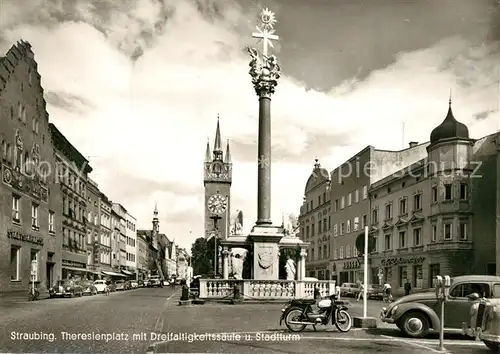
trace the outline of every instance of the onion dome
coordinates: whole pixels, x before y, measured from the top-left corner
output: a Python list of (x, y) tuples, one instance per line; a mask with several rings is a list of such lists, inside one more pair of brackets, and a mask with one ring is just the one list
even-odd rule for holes
[(466, 125), (456, 120), (453, 114), (451, 107), (451, 98), (449, 102), (449, 107), (447, 115), (443, 122), (432, 131), (430, 137), (430, 143), (433, 144), (439, 141), (447, 139), (469, 139), (469, 133), (468, 129)]

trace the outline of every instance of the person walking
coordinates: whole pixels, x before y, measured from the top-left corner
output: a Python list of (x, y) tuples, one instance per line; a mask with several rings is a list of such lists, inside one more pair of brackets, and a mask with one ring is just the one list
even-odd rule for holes
[(362, 297), (363, 297), (364, 293), (364, 285), (361, 283), (359, 283), (359, 291), (357, 295), (357, 301), (359, 302)]
[(411, 285), (408, 279), (406, 279), (406, 281), (404, 285), (405, 295), (406, 296), (408, 296), (410, 293), (411, 289)]

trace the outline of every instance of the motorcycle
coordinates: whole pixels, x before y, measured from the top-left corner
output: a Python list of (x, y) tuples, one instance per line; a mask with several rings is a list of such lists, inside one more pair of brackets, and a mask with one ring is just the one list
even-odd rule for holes
[(481, 298), (479, 294), (474, 293), (467, 296), (469, 301), (473, 302), (470, 311), (470, 322), (462, 324), (462, 333), (467, 336), (480, 340), (494, 353), (500, 353), (500, 299), (491, 299)]
[(338, 299), (337, 295), (331, 295), (317, 302), (318, 309), (313, 309), (312, 305), (316, 304), (316, 299), (294, 299), (283, 308), (280, 320), (280, 327), (284, 321), (288, 329), (293, 332), (302, 332), (308, 325), (312, 326), (316, 332), (316, 325), (327, 325), (330, 320), (340, 332), (347, 332), (351, 329), (352, 323), (352, 319), (348, 311), (347, 302)]

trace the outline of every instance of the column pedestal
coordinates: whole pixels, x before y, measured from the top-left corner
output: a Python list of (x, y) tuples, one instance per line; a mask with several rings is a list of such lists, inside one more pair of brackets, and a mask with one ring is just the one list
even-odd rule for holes
[(307, 251), (305, 249), (301, 249), (298, 267), (298, 275), (297, 280), (302, 280), (306, 277), (305, 264), (307, 255)]
[(279, 280), (279, 242), (284, 235), (283, 232), (283, 228), (270, 225), (257, 225), (252, 228), (252, 230), (248, 238), (253, 244), (254, 259), (253, 260), (253, 279), (258, 280)]
[(226, 247), (225, 246), (222, 252), (223, 273), (223, 279), (228, 279), (229, 277), (229, 261), (228, 256), (229, 258), (229, 252)]

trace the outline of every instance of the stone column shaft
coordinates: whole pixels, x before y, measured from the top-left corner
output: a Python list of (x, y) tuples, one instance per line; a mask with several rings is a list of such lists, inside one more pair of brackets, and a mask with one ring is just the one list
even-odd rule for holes
[(259, 123), (258, 146), (258, 189), (257, 204), (258, 208), (256, 225), (261, 225), (272, 224), (271, 217), (271, 121), (270, 117), (271, 101), (270, 97), (264, 96), (260, 96), (259, 101)]

